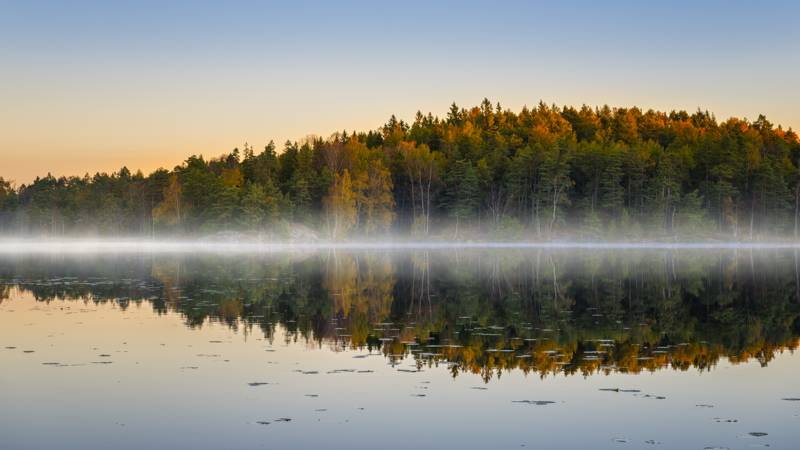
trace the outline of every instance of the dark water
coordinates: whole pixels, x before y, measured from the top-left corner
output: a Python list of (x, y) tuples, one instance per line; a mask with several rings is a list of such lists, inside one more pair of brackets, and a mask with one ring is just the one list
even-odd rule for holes
[(795, 251), (512, 251), (439, 251), (425, 252), (335, 252), (269, 255), (175, 256), (17, 256), (0, 258), (0, 448), (209, 448), (613, 448), (795, 448), (800, 437), (800, 360), (794, 354), (800, 334), (800, 263)]

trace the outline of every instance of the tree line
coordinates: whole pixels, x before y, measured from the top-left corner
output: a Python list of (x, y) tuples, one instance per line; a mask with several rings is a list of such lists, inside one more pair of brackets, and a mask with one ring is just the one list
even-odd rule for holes
[(572, 236), (619, 238), (681, 236), (717, 236), (751, 240), (760, 236), (798, 236), (800, 221), (800, 142), (796, 133), (771, 124), (763, 115), (753, 122), (733, 117), (721, 123), (708, 111), (643, 111), (638, 108), (574, 107), (539, 104), (516, 113), (485, 101), (469, 110), (453, 104), (444, 118), (418, 112), (412, 123), (392, 117), (380, 128), (366, 132), (337, 132), (327, 139), (312, 136), (300, 142), (286, 142), (280, 152), (272, 141), (258, 152), (250, 144), (209, 160), (194, 154), (172, 170), (159, 169), (148, 175), (123, 168), (115, 173), (65, 177), (46, 176), (18, 186), (0, 178), (0, 226), (4, 232), (61, 235), (97, 233), (154, 236), (229, 230), (283, 236), (302, 224), (328, 238), (381, 236), (390, 233), (421, 236), (468, 238), (484, 235), (549, 238)]

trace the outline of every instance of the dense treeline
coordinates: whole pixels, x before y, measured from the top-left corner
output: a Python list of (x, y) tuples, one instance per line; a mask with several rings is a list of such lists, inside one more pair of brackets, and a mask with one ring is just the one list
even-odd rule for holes
[(303, 224), (329, 237), (382, 235), (389, 232), (444, 237), (468, 237), (487, 232), (508, 236), (559, 237), (571, 233), (586, 237), (722, 236), (747, 239), (767, 235), (797, 235), (800, 201), (800, 142), (795, 132), (771, 125), (762, 115), (754, 122), (733, 118), (720, 123), (709, 112), (662, 112), (632, 108), (555, 107), (543, 104), (515, 113), (485, 100), (480, 106), (465, 110), (453, 104), (445, 119), (418, 113), (411, 124), (392, 118), (378, 130), (358, 133), (340, 132), (327, 139), (311, 138), (301, 143), (287, 142), (280, 152), (272, 142), (259, 152), (247, 145), (210, 161), (194, 155), (171, 171), (160, 169), (147, 176), (124, 168), (115, 173), (80, 177), (45, 177), (18, 188), (0, 178), (0, 226), (5, 232), (63, 234), (99, 233), (149, 235), (236, 230), (281, 236)]

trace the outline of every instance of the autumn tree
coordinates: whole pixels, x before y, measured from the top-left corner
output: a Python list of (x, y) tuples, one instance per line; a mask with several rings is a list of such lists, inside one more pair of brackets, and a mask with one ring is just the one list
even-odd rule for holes
[(404, 157), (405, 167), (408, 177), (412, 201), (413, 214), (415, 218), (415, 224), (419, 226), (425, 235), (429, 234), (430, 229), (432, 197), (435, 193), (434, 183), (438, 180), (438, 168), (439, 164), (436, 154), (425, 144), (417, 146), (407, 143), (401, 143), (400, 150)]
[(181, 225), (182, 186), (176, 174), (172, 174), (169, 178), (169, 183), (165, 188), (163, 194), (163, 199), (153, 210), (153, 215), (154, 221), (160, 223), (168, 225)]
[(337, 174), (334, 177), (334, 182), (325, 201), (326, 222), (330, 235), (333, 239), (343, 237), (356, 223), (357, 216), (356, 203), (356, 195), (353, 191), (349, 170), (345, 169), (341, 175)]

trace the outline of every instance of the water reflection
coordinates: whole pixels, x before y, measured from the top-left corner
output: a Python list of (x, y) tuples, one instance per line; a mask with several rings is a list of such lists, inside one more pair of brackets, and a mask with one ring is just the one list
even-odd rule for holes
[(0, 301), (13, 297), (14, 289), (29, 291), (38, 301), (73, 300), (116, 303), (120, 307), (149, 302), (156, 314), (179, 311), (188, 327), (199, 327), (211, 320), (248, 333), (259, 327), (268, 338), (304, 342), (336, 351), (354, 348), (380, 352), (400, 370), (408, 370), (409, 360), (419, 369), (428, 366), (446, 367), (455, 377), (464, 372), (479, 374), (486, 382), (512, 369), (544, 376), (556, 374), (635, 373), (668, 368), (710, 370), (724, 357), (735, 363), (755, 358), (764, 366), (779, 352), (796, 349), (800, 330), (800, 281), (796, 251), (711, 252), (705, 251), (653, 252), (468, 251), (456, 252), (282, 254), (260, 257), (37, 257), (0, 260)]

